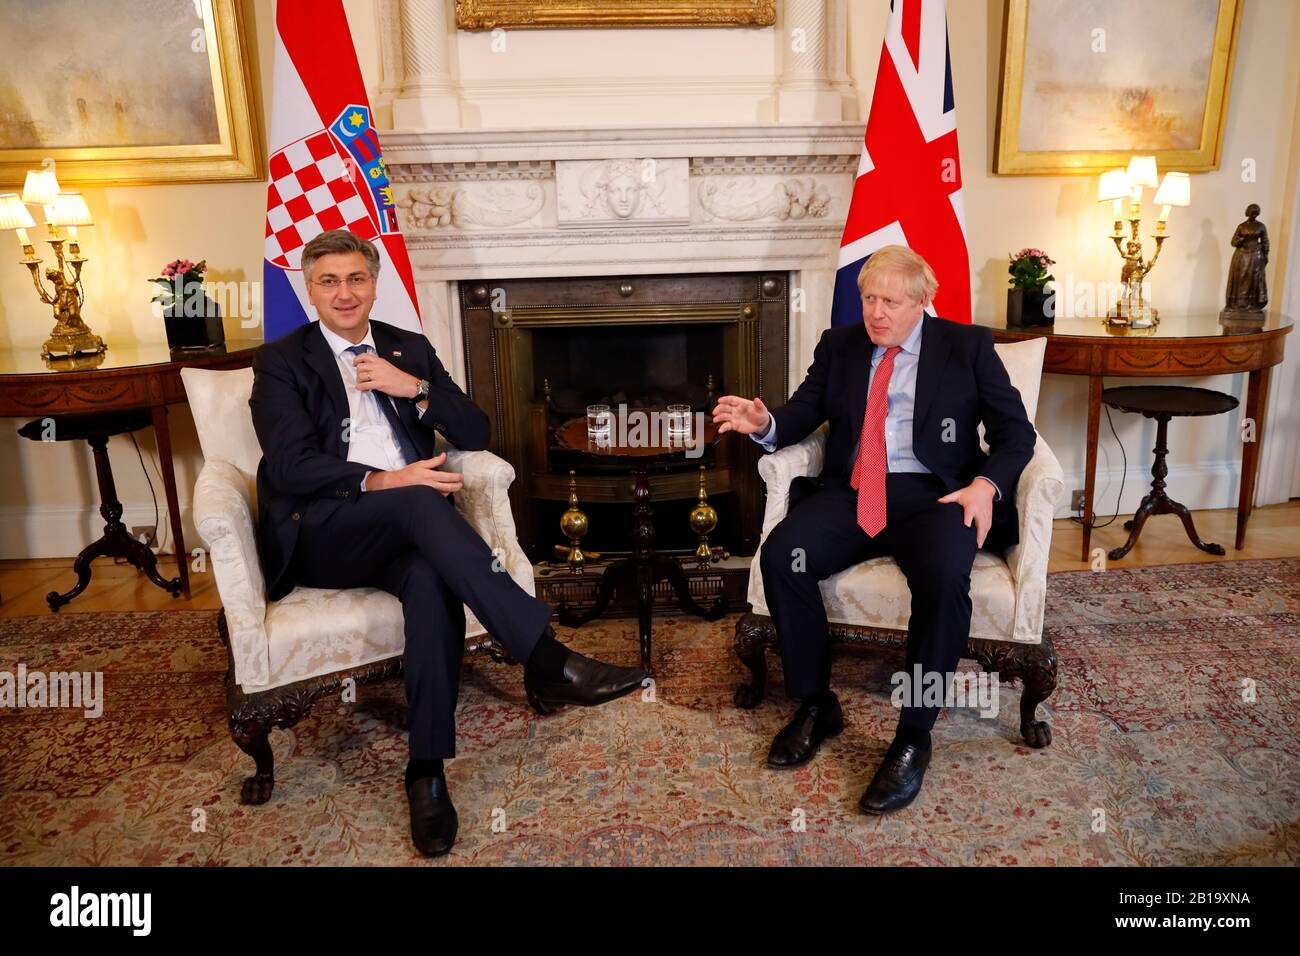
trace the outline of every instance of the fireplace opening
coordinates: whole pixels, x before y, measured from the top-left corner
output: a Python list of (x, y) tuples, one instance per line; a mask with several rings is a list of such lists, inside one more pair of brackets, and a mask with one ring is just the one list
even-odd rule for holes
[[(590, 523), (582, 547), (618, 557), (631, 549), (632, 475), (624, 464), (597, 461), (561, 447), (555, 432), (567, 422), (585, 418), (588, 404), (660, 411), (670, 404), (688, 404), (694, 412), (710, 412), (718, 396), (730, 393), (759, 397), (778, 406), (786, 393), (788, 275), (777, 273), (720, 274), (514, 279), (463, 284), (460, 290), (469, 395), (492, 418), (492, 450), (513, 464), (517, 476), (509, 491), (519, 539), (530, 559), (539, 564), (556, 559), (556, 546), (568, 544), (558, 525), (572, 491)], [(704, 467), (708, 501), (718, 512), (718, 524), (709, 541), (741, 557), (754, 554), (761, 530), (763, 491), (756, 465), (762, 450), (747, 438), (728, 433), (698, 457), (658, 467), (650, 472), (658, 549), (691, 552), (699, 542), (689, 527), (689, 513), (698, 501), (700, 466)]]
[(723, 362), (724, 325), (714, 324), (655, 327), (652, 334), (642, 326), (619, 326), (575, 329), (571, 327), (542, 329), (534, 332), (534, 380), (540, 387), (534, 399), (541, 402), (549, 396), (555, 426), (572, 417), (585, 415), (588, 404), (626, 405), (630, 409), (664, 408), (671, 403), (689, 404), (693, 410), (703, 410), (718, 393)]

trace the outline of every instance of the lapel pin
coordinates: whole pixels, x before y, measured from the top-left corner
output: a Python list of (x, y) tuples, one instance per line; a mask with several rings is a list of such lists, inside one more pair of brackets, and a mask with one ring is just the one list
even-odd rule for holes
[(393, 350), (392, 355), (395, 357), (401, 357), (402, 354), (400, 350)]

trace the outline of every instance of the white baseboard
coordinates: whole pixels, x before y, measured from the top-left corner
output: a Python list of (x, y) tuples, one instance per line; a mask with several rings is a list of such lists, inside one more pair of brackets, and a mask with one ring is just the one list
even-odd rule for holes
[[(104, 524), (97, 507), (53, 506), (24, 507), (0, 505), (0, 559), (60, 558), (74, 556), (100, 535)], [(1168, 495), (1194, 510), (1236, 508), (1240, 485), (1238, 460), (1221, 460), (1172, 468), (1166, 482)], [(1150, 487), (1150, 453), (1129, 461), (1118, 511), (1131, 516)], [(1118, 465), (1097, 470), (1094, 512), (1103, 519), (1116, 512), (1116, 498), (1123, 469)], [(123, 521), (128, 527), (152, 524), (154, 519), (153, 503), (149, 501), (124, 503)], [(1068, 518), (1075, 514), (1069, 507), (1072, 490), (1084, 488), (1083, 470), (1065, 474), (1065, 495), (1055, 517)], [(172, 554), (174, 547), (165, 503), (159, 511), (159, 536), (163, 553)], [(193, 526), (187, 503), (182, 505), (183, 532), (189, 552), (203, 544)]]
[[(1172, 467), (1166, 479), (1166, 494), (1193, 510), (1236, 508), (1240, 491), (1240, 463), (1236, 460), (1222, 460)], [(1148, 452), (1136, 459), (1130, 455), (1126, 472), (1120, 464), (1097, 469), (1093, 506), (1094, 515), (1104, 518), (1116, 513), (1132, 516), (1145, 495), (1150, 491), (1152, 455)], [(1065, 496), (1056, 513), (1057, 518), (1073, 517), (1076, 513), (1069, 507), (1073, 490), (1085, 488), (1084, 471), (1065, 474)], [(1124, 476), (1122, 497), (1116, 507), (1122, 474)]]
[[(85, 507), (73, 506), (0, 506), (0, 559), (20, 559), (73, 557), (102, 534), (104, 522), (97, 505)], [(152, 501), (123, 503), (123, 522), (128, 528), (154, 524), (154, 507)], [(173, 554), (174, 548), (166, 504), (160, 501), (158, 517), (158, 539), (162, 546), (160, 553)], [(182, 504), (183, 533), (187, 550), (192, 551), (203, 544), (192, 523), (188, 505)]]

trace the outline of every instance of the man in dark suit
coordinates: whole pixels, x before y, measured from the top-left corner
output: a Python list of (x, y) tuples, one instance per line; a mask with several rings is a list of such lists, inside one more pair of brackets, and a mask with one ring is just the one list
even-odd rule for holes
[[(794, 719), (775, 737), (767, 759), (773, 767), (798, 766), (813, 758), (823, 740), (842, 731), (840, 702), (830, 689), (829, 633), (819, 582), (866, 559), (892, 555), (907, 580), (912, 597), (905, 676), (912, 678), (919, 663), (926, 680), (938, 679), (946, 689), (968, 640), (971, 620), (970, 571), (978, 547), (1007, 548), (1018, 540), (1014, 500), (1017, 480), (1032, 456), (1036, 434), (993, 346), (991, 330), (924, 315), (938, 284), (922, 257), (903, 246), (887, 246), (872, 254), (859, 275), (864, 325), (831, 329), (823, 333), (806, 378), (784, 406), (769, 412), (760, 401), (726, 395), (713, 411), (721, 429), (748, 434), (770, 451), (799, 442), (829, 420), (824, 469), (818, 478), (797, 480), (790, 493), (790, 510), (762, 544), (760, 562), (765, 595), (778, 632), (787, 692), (802, 701)], [(930, 732), (941, 709), (908, 681), (895, 739), (858, 805), (864, 812), (878, 814), (900, 809), (917, 797), (931, 754)], [(982, 452), (977, 426), (984, 425), (990, 452)]]
[(455, 755), (454, 717), (465, 628), (463, 605), (468, 605), (491, 635), (525, 666), (524, 681), (530, 703), (540, 710), (563, 704), (596, 705), (631, 692), (647, 677), (640, 669), (613, 667), (572, 652), (557, 641), (549, 625), (550, 607), (522, 590), (447, 497), (461, 488), (461, 475), (440, 469), (446, 454), (434, 455), (434, 431), (464, 451), (484, 449), (489, 441), (489, 419), (452, 381), (424, 336), (369, 319), (380, 261), (373, 244), (342, 229), (315, 236), (303, 249), (301, 266), (319, 319), (261, 347), (255, 357), (251, 409), (263, 457), (258, 469), (259, 547), (270, 600), (282, 598), (298, 584), (326, 588), (379, 587), (401, 599), (405, 625), (405, 673), (411, 758), (405, 773), (413, 842), (425, 855), (448, 853), (456, 837), (457, 817), (446, 786), (443, 760)]

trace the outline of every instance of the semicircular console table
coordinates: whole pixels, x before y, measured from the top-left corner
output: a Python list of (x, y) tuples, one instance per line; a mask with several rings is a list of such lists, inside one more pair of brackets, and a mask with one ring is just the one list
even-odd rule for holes
[[(141, 410), (154, 428), (176, 556), (179, 591), (189, 597), (189, 578), (172, 457), (167, 406), (187, 402), (180, 376), (181, 368), (239, 369), (250, 366), (260, 340), (228, 340), (224, 346), (202, 351), (169, 350), (166, 344), (113, 345), (104, 353), (72, 359), (43, 359), (36, 348), (0, 350), (0, 416), (55, 420), (69, 415), (84, 419)], [(101, 502), (101, 511), (110, 526), (121, 517), (121, 505), (115, 500)]]
[(1265, 431), (1265, 417), (1271, 368), (1283, 362), (1286, 336), (1292, 329), (1291, 318), (1273, 311), (1255, 317), (1226, 320), (1213, 313), (1166, 314), (1151, 329), (1108, 325), (1102, 317), (1058, 318), (1052, 327), (1008, 327), (1002, 322), (980, 322), (991, 327), (998, 342), (1018, 341), (1039, 336), (1048, 338), (1042, 372), (1089, 377), (1086, 463), (1081, 560), (1089, 560), (1100, 414), (1104, 377), (1158, 378), (1248, 373), (1244, 417), (1255, 421), (1254, 441), (1243, 441), (1241, 480), (1234, 548), (1243, 548), (1247, 523), (1253, 506), (1257, 470)]

